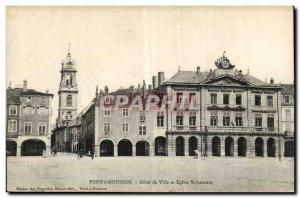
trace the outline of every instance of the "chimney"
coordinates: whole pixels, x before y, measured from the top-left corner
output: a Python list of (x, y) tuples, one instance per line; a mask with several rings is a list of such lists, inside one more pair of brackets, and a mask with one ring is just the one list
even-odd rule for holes
[(146, 87), (145, 80), (143, 80), (142, 90), (142, 94), (145, 95), (146, 93)]
[(48, 88), (46, 91), (47, 95), (49, 92)]
[(272, 84), (274, 84), (274, 79), (272, 77), (270, 80), (271, 85)]
[(158, 87), (159, 87), (163, 84), (165, 79), (164, 78), (164, 72), (158, 72)]
[(104, 89), (105, 89), (104, 92), (106, 94), (108, 94), (108, 86), (106, 85)]
[(153, 89), (157, 88), (158, 81), (157, 76), (154, 76), (153, 74), (152, 81), (152, 85)]
[(200, 66), (198, 66), (196, 72), (197, 75), (201, 74), (200, 73)]
[(138, 92), (141, 91), (141, 87), (140, 83), (138, 83), (137, 90)]
[(26, 92), (27, 90), (27, 80), (24, 80), (23, 83), (23, 91)]
[(96, 87), (96, 93), (95, 94), (96, 98), (97, 98), (99, 94), (98, 91), (98, 84)]

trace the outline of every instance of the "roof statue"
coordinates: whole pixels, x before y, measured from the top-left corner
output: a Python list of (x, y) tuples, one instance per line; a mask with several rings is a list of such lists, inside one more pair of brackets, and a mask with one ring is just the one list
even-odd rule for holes
[(215, 65), (216, 65), (218, 69), (232, 69), (236, 66), (234, 65), (232, 65), (229, 60), (225, 55), (226, 52), (224, 50), (223, 54), (224, 55), (215, 61)]

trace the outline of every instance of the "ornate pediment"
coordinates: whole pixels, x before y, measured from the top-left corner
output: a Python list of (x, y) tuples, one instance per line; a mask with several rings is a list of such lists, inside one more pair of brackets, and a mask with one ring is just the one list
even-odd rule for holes
[(217, 76), (210, 78), (203, 82), (203, 84), (218, 85), (226, 85), (233, 86), (246, 85), (250, 85), (250, 83), (245, 79), (239, 79), (228, 75), (225, 75), (221, 76)]

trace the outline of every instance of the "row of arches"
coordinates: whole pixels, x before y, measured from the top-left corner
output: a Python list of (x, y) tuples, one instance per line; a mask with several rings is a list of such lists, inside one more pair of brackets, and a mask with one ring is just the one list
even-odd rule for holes
[[(21, 147), (21, 156), (42, 156), (44, 151), (46, 150), (46, 145), (44, 142), (44, 141), (36, 139), (30, 139), (22, 142)], [(16, 142), (11, 140), (7, 140), (6, 143), (6, 155), (9, 156), (16, 156), (17, 154), (17, 144)]]
[[(212, 138), (211, 146), (212, 144), (212, 156), (221, 156), (221, 139), (217, 136), (216, 136)], [(185, 144), (184, 139), (181, 135), (175, 139), (176, 145), (176, 156), (184, 156), (185, 154)], [(246, 138), (242, 137), (240, 137), (237, 142), (238, 146), (237, 145), (238, 153), (237, 151), (238, 156), (247, 156), (247, 142)], [(225, 140), (225, 156), (234, 156), (234, 139), (231, 137), (226, 137)], [(255, 156), (258, 156), (263, 157), (264, 155), (264, 142), (262, 138), (258, 137), (255, 141)], [(267, 143), (267, 156), (270, 157), (275, 157), (276, 155), (276, 146), (274, 138), (268, 138)], [(195, 155), (195, 150), (198, 150), (198, 139), (193, 136), (189, 138), (188, 143), (189, 156), (191, 156)]]
[[(46, 146), (44, 142), (40, 140), (36, 139), (31, 139), (24, 141), (21, 145), (21, 156), (42, 156)], [(118, 142), (117, 147), (118, 156), (132, 156), (133, 154), (132, 149), (133, 145), (131, 141), (127, 139), (124, 139)], [(100, 144), (100, 156), (114, 156), (114, 149), (115, 145), (111, 140), (105, 139)], [(155, 156), (167, 156), (166, 147), (166, 138), (161, 136), (155, 138)], [(150, 145), (148, 141), (141, 140), (136, 143), (136, 156), (150, 156)], [(221, 156), (221, 139), (217, 136), (213, 137), (211, 142), (212, 146), (212, 156)], [(6, 140), (6, 156), (17, 156), (17, 142), (10, 140)], [(244, 137), (240, 137), (237, 142), (238, 156), (247, 156), (247, 142)], [(234, 141), (232, 137), (225, 137), (225, 156), (234, 156)], [(185, 145), (184, 138), (180, 136), (176, 138), (176, 156), (185, 156)], [(264, 157), (264, 142), (262, 138), (259, 137), (255, 139), (255, 156)], [(267, 138), (267, 157), (276, 157), (276, 146), (274, 138)], [(189, 156), (195, 155), (194, 150), (198, 150), (198, 139), (193, 136), (188, 139), (188, 150)], [(284, 157), (294, 157), (294, 141), (286, 141), (284, 145)]]
[[(215, 136), (212, 140), (212, 156), (221, 156), (221, 141), (219, 137)], [(225, 140), (225, 156), (234, 156), (234, 141), (232, 137), (226, 137)], [(262, 157), (264, 156), (264, 142), (262, 138), (259, 137), (255, 139), (255, 156)], [(247, 154), (247, 142), (245, 138), (244, 137), (240, 137), (237, 142), (238, 146), (238, 156), (246, 156)], [(268, 138), (267, 143), (267, 156), (270, 157), (275, 157), (276, 155), (276, 146), (274, 138)]]
[[(123, 139), (121, 140), (120, 140), (116, 146), (117, 146), (117, 155), (120, 156), (132, 156), (133, 154), (133, 145), (131, 141), (127, 139)], [(100, 156), (108, 157), (110, 156), (114, 156), (115, 154), (115, 148), (114, 150), (115, 145), (114, 145), (113, 141), (109, 140), (110, 139), (106, 139), (100, 142)], [(136, 148), (136, 156), (150, 156), (150, 145), (148, 141), (142, 140), (137, 142), (135, 146)], [(155, 138), (155, 155), (158, 156), (166, 156), (166, 138), (161, 136)]]

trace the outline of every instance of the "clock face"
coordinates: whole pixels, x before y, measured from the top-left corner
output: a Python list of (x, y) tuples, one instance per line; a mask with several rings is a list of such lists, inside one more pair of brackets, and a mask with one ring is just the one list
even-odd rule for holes
[(222, 66), (223, 64), (223, 68), (225, 68), (225, 69), (229, 67), (229, 62), (227, 61), (223, 61)]

